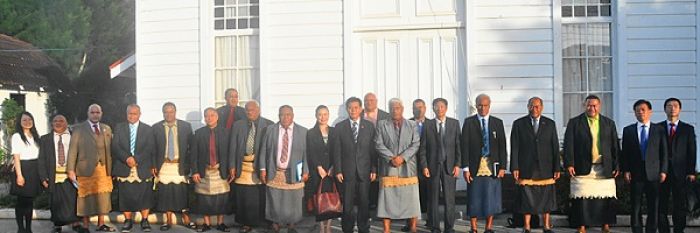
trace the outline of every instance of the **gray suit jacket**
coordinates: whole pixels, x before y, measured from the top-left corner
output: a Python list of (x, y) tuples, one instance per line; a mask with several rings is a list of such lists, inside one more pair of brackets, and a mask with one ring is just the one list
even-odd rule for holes
[(98, 161), (97, 155), (96, 140), (104, 140), (105, 148), (105, 164), (108, 176), (111, 176), (112, 163), (111, 152), (112, 129), (107, 125), (99, 122), (101, 134), (99, 136), (94, 133), (89, 122), (86, 121), (75, 126), (72, 132), (68, 154), (67, 171), (74, 171), (78, 177), (79, 176), (87, 177), (92, 176), (94, 170), (97, 165)]
[[(230, 163), (229, 168), (236, 168), (236, 178), (241, 176), (243, 157), (245, 156), (247, 139), (250, 128), (248, 118), (243, 120), (237, 121), (233, 124), (230, 136), (229, 137), (229, 149)], [(274, 124), (273, 122), (261, 116), (254, 123), (256, 126), (256, 130), (254, 138), (254, 151), (256, 155), (254, 162), (254, 166), (256, 166), (256, 170), (263, 165), (257, 163), (260, 161), (260, 152), (263, 140), (263, 137), (268, 126)]]
[[(393, 124), (393, 120), (382, 120), (377, 123), (375, 142), (378, 153), (378, 176), (391, 176), (408, 177), (417, 176), (417, 161), (418, 157), (417, 153), (420, 145), (420, 135), (418, 131), (417, 124), (413, 121), (404, 119), (401, 128), (399, 138)], [(390, 160), (397, 155), (401, 155), (406, 162), (398, 167), (393, 167)]]
[[(299, 162), (301, 162), (303, 167), (303, 174), (308, 174), (309, 170), (307, 161), (306, 150), (306, 139), (307, 129), (295, 123), (293, 125), (293, 138), (291, 147), (289, 150), (289, 163), (288, 168), (286, 171), (287, 178), (287, 183), (298, 183), (304, 181), (297, 180), (297, 175), (296, 167)], [(264, 144), (261, 148), (260, 155), (260, 164), (264, 166), (260, 168), (267, 170), (267, 180), (270, 181), (274, 179), (277, 168), (277, 147), (279, 139), (279, 123), (276, 123), (267, 127), (264, 138)]]

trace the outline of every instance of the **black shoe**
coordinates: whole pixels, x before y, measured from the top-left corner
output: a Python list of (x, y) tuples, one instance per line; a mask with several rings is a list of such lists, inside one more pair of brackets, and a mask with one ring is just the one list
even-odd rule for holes
[(229, 228), (224, 224), (221, 224), (217, 225), (216, 229), (219, 231), (224, 232), (230, 232)]
[(212, 229), (211, 228), (209, 225), (205, 224), (203, 225), (202, 226), (202, 227), (198, 229), (198, 232), (206, 232)]
[(544, 228), (543, 233), (555, 233), (550, 229), (545, 229)]
[(53, 231), (51, 232), (56, 233), (61, 233), (62, 231), (62, 227), (60, 226), (54, 226)]
[(470, 230), (469, 233), (478, 233), (477, 230)]
[(406, 225), (402, 227), (401, 230), (403, 232), (409, 232), (410, 230), (410, 226), (408, 225)]
[(96, 231), (101, 232), (113, 232), (117, 231), (113, 228), (104, 224), (100, 226), (99, 226)]
[(530, 233), (532, 232), (528, 229), (523, 229), (522, 233)]
[(126, 221), (125, 219), (124, 225), (121, 229), (121, 232), (123, 233), (127, 233), (131, 231), (133, 227), (133, 220), (131, 219), (127, 219)]
[(486, 233), (496, 233), (491, 229), (487, 229), (483, 232)]
[(170, 230), (171, 226), (168, 224), (164, 224), (160, 226), (159, 230), (162, 231), (166, 231)]
[(148, 219), (143, 219), (140, 224), (141, 226), (142, 231), (147, 232), (151, 232), (151, 228), (150, 223), (146, 220)]
[(190, 224), (185, 225), (186, 227), (190, 229), (195, 230), (197, 229), (197, 225), (193, 222), (188, 223)]
[(87, 227), (83, 227), (79, 225), (77, 225), (73, 227), (73, 230), (78, 233), (90, 233), (89, 229)]

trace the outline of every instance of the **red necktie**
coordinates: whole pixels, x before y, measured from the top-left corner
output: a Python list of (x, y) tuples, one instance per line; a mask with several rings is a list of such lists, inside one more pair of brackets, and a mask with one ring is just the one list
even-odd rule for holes
[(58, 147), (57, 145), (58, 155), (58, 163), (61, 167), (65, 165), (66, 161), (64, 146), (62, 139), (62, 134), (59, 134)]
[(670, 131), (670, 137), (671, 139), (675, 137), (676, 129), (676, 127), (674, 123), (670, 123), (671, 128)]
[(284, 128), (285, 131), (283, 137), (283, 145), (281, 153), (280, 162), (282, 163), (286, 163), (288, 159), (288, 150), (289, 142), (288, 133), (288, 129), (286, 128)]
[(100, 131), (98, 125), (99, 124), (93, 124), (93, 126), (95, 134), (99, 136), (100, 135)]
[(230, 107), (229, 115), (228, 116), (226, 125), (226, 129), (230, 129), (234, 121), (234, 111), (235, 107)]
[(214, 166), (218, 163), (217, 159), (216, 150), (216, 146), (214, 130), (212, 129), (210, 130), (209, 147), (209, 158), (210, 166)]

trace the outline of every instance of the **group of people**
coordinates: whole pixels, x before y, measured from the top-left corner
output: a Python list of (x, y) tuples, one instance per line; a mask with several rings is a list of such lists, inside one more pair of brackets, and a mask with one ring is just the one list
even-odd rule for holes
[[(315, 110), (317, 122), (311, 130), (295, 123), (293, 107), (286, 105), (279, 107), (277, 123), (260, 116), (260, 104), (252, 99), (239, 108), (238, 90), (228, 89), (225, 93), (227, 103), (224, 107), (204, 109), (205, 126), (193, 132), (190, 124), (176, 118), (176, 105), (168, 101), (162, 106), (163, 120), (150, 126), (140, 121), (140, 107), (133, 103), (126, 108), (127, 121), (112, 127), (100, 122), (103, 110), (96, 104), (88, 106), (88, 120), (69, 129), (66, 118), (60, 114), (52, 117), (52, 132), (39, 138), (31, 113), (24, 112), (19, 115), (12, 141), (15, 174), (11, 192), (18, 197), (16, 217), (20, 233), (31, 232), (32, 201), (44, 188), (51, 193), (51, 211), (56, 233), (69, 224), (78, 232), (88, 232), (88, 217), (98, 215), (97, 231), (116, 231), (105, 223), (103, 216), (111, 211), (111, 192), (117, 189), (118, 209), (126, 217), (120, 231), (127, 232), (134, 228), (135, 213), (140, 211), (142, 231), (151, 231), (148, 217), (150, 210), (168, 213), (160, 230), (167, 231), (175, 222), (174, 213), (182, 214), (183, 225), (199, 231), (230, 231), (223, 221), (224, 215), (233, 214), (243, 233), (255, 227), (268, 227), (276, 233), (283, 227), (292, 230), (312, 211), (306, 206), (316, 192), (332, 192), (339, 186), (343, 212), (315, 216), (321, 232), (331, 232), (331, 219), (341, 217), (342, 232), (370, 232), (370, 206), (376, 205), (376, 214), (383, 222), (384, 232), (390, 232), (391, 220), (406, 220), (404, 231), (415, 232), (422, 207), (428, 211), (426, 226), (434, 232), (454, 232), (456, 183), (461, 173), (468, 185), (467, 215), (470, 219), (470, 233), (477, 233), (477, 219), (486, 218), (485, 233), (493, 233), (493, 216), (502, 212), (501, 183), (509, 162), (503, 120), (490, 114), (491, 98), (483, 93), (475, 98), (476, 114), (465, 119), (461, 128), (458, 120), (447, 117), (448, 101), (440, 97), (431, 101), (435, 119), (426, 119), (426, 102), (420, 98), (412, 102), (413, 118), (404, 119), (404, 102), (396, 98), (389, 100), (389, 113), (377, 109), (377, 97), (370, 92), (361, 100), (353, 96), (344, 102), (348, 118), (330, 126), (329, 109), (321, 104)], [(646, 195), (648, 215), (645, 232), (669, 232), (667, 213), (670, 193), (673, 193), (673, 214), (674, 232), (682, 232), (685, 225), (685, 196), (695, 177), (696, 144), (693, 126), (679, 120), (681, 101), (671, 97), (663, 103), (668, 120), (658, 123), (650, 123), (651, 103), (641, 99), (633, 105), (636, 122), (624, 128), (620, 149), (615, 122), (599, 113), (602, 101), (592, 94), (585, 99), (585, 112), (567, 122), (561, 163), (557, 126), (553, 120), (542, 115), (544, 101), (538, 97), (529, 98), (527, 105), (528, 114), (513, 122), (510, 137), (510, 169), (518, 187), (516, 211), (524, 215), (523, 232), (530, 232), (530, 218), (544, 214), (544, 233), (552, 232), (549, 213), (557, 208), (555, 184), (563, 169), (571, 178), (572, 220), (585, 233), (585, 226), (602, 225), (605, 233), (615, 221), (613, 201), (617, 197), (614, 178), (621, 174), (632, 186), (632, 228), (635, 233), (642, 230), (641, 213), (642, 195)], [(204, 215), (204, 223), (198, 226), (188, 217), (190, 212)], [(191, 204), (189, 194), (192, 187), (195, 195)]]

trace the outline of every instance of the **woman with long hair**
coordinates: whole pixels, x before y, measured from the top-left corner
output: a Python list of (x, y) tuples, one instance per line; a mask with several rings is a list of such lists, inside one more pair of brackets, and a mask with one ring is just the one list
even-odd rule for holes
[(38, 171), (39, 137), (38, 133), (34, 124), (34, 119), (31, 113), (27, 112), (22, 112), (17, 117), (15, 121), (15, 132), (11, 138), (11, 146), (12, 150), (14, 175), (10, 193), (17, 196), (17, 203), (15, 209), (15, 214), (18, 227), (18, 233), (31, 233), (31, 223), (33, 212), (33, 202), (35, 197), (39, 195), (42, 189)]
[[(335, 181), (333, 173), (330, 151), (330, 139), (332, 138), (333, 128), (328, 125), (329, 117), (329, 110), (325, 105), (321, 105), (316, 108), (315, 114), (317, 120), (314, 127), (307, 132), (307, 153), (311, 175), (306, 190), (307, 200), (313, 198), (313, 194), (317, 192), (319, 185), (323, 185), (321, 192), (328, 192), (333, 191), (333, 186)], [(320, 225), (320, 233), (331, 233), (331, 220), (340, 216), (340, 213), (332, 214), (316, 215), (316, 220)]]

